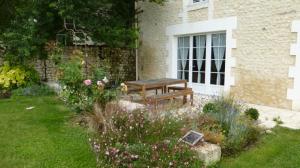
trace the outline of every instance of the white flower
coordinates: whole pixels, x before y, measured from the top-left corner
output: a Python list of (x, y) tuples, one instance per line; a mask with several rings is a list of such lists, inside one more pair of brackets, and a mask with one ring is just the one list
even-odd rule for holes
[(103, 85), (102, 81), (97, 81), (97, 85), (99, 86), (103, 86)]
[(37, 23), (37, 19), (33, 19), (33, 22)]
[(106, 76), (105, 78), (104, 76), (103, 81), (104, 83), (108, 83), (109, 81)]

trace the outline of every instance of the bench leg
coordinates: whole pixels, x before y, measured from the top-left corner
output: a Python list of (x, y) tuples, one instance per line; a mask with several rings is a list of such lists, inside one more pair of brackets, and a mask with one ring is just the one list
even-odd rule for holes
[(193, 92), (190, 96), (191, 106), (193, 106)]
[(183, 99), (184, 104), (187, 103), (187, 95), (185, 95), (184, 94)]

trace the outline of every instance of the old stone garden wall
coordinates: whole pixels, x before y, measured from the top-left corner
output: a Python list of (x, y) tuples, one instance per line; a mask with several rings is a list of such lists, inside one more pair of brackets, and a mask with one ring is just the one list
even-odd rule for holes
[[(127, 80), (135, 80), (135, 55), (133, 49), (126, 49), (114, 48), (114, 49), (107, 47), (89, 47), (85, 49), (82, 47), (67, 47), (64, 51), (64, 56), (63, 61), (68, 60), (70, 56), (75, 49), (78, 49), (84, 52), (86, 51), (88, 56), (86, 60), (87, 67), (84, 68), (84, 72), (87, 73), (87, 77), (91, 73), (91, 69), (95, 67), (105, 67), (108, 69), (109, 73), (114, 80), (122, 81)], [(58, 71), (56, 66), (53, 61), (49, 60), (35, 60), (35, 67), (39, 73), (42, 79), (49, 81), (57, 81), (57, 75)]]
[(169, 66), (167, 58), (168, 54), (168, 38), (166, 34), (166, 30), (168, 26), (184, 23), (203, 21), (228, 17), (237, 17), (237, 28), (233, 32), (233, 38), (236, 39), (236, 49), (232, 49), (232, 56), (236, 59), (236, 64), (232, 71), (235, 81), (234, 85), (230, 87), (230, 92), (238, 98), (251, 103), (283, 108), (292, 109), (292, 100), (287, 98), (287, 90), (294, 87), (294, 79), (289, 77), (289, 68), (295, 64), (295, 56), (290, 56), (290, 50), (291, 44), (296, 43), (297, 34), (291, 32), (291, 25), (294, 20), (300, 19), (300, 4), (298, 0), (278, 0), (274, 1), (264, 0), (253, 0), (249, 1), (239, 0), (212, 0), (209, 7), (189, 11), (185, 11), (184, 7), (184, 3), (190, 0), (171, 0), (166, 2), (164, 6), (160, 6), (146, 2), (140, 4), (144, 11), (140, 16), (141, 38), (141, 47), (139, 51), (140, 59), (139, 58), (140, 67), (139, 65), (140, 77), (143, 79), (150, 78), (165, 77)]
[[(106, 67), (110, 74), (112, 79), (119, 82), (122, 82), (126, 80), (135, 80), (136, 72), (135, 67), (135, 49), (131, 49), (102, 47), (88, 47), (86, 50), (82, 47), (67, 47), (64, 51), (64, 55), (62, 59), (63, 61), (67, 61), (74, 50), (87, 51), (88, 55), (86, 60), (87, 64), (86, 70), (84, 67), (84, 72), (86, 72), (88, 77), (91, 72), (92, 67)], [(42, 80), (51, 81), (58, 81), (57, 77), (58, 71), (57, 67), (52, 60), (37, 60), (32, 61), (32, 64), (39, 73)], [(4, 62), (0, 57), (0, 65)]]

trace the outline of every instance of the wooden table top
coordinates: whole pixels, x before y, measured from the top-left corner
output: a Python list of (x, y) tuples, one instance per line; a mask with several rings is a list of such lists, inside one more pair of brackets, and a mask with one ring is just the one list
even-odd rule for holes
[(165, 78), (162, 78), (158, 79), (145, 80), (131, 81), (126, 82), (125, 81), (126, 85), (143, 86), (149, 87), (150, 85), (150, 87), (159, 86), (163, 86), (177, 84), (183, 84), (187, 82), (186, 80), (179, 79)]

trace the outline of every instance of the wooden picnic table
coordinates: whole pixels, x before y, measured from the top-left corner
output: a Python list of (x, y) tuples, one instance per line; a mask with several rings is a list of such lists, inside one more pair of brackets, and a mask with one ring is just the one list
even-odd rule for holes
[(185, 89), (186, 87), (187, 89), (187, 81), (185, 80), (180, 79), (164, 78), (159, 78), (161, 79), (142, 80), (134, 81), (129, 81), (124, 83), (129, 87), (139, 88), (141, 91), (141, 95), (145, 103), (146, 103), (146, 97), (147, 99), (146, 93), (147, 89), (156, 88), (160, 87), (163, 88), (163, 93), (166, 93), (167, 91), (167, 86), (170, 85), (183, 84)]

